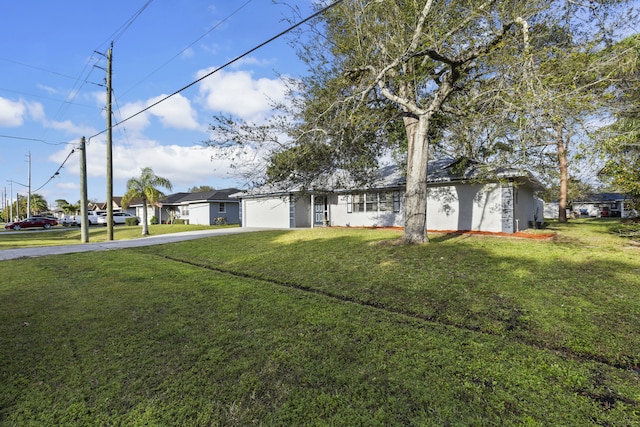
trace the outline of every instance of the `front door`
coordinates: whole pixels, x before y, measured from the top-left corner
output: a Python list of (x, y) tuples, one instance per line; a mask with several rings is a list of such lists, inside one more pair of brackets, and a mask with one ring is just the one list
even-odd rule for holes
[(327, 198), (322, 196), (316, 196), (314, 199), (314, 226), (319, 226), (326, 225), (328, 220), (327, 215)]

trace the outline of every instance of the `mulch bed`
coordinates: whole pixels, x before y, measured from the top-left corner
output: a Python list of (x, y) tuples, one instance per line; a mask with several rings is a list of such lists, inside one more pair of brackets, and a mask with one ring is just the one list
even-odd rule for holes
[(444, 230), (428, 230), (428, 232), (435, 233), (439, 233), (459, 235), (481, 235), (488, 236), (505, 237), (520, 238), (540, 240), (546, 240), (555, 237), (556, 233), (536, 233), (518, 232), (512, 233), (496, 232), (476, 231), (468, 230), (470, 231)]
[[(477, 231), (469, 230), (464, 231), (458, 230), (427, 230), (427, 233), (457, 235), (478, 235), (489, 236), (504, 237), (519, 238), (541, 240), (551, 239), (556, 236), (556, 233), (531, 233), (522, 231), (513, 233)], [(402, 231), (405, 227), (364, 227), (362, 228), (379, 229), (390, 229)]]

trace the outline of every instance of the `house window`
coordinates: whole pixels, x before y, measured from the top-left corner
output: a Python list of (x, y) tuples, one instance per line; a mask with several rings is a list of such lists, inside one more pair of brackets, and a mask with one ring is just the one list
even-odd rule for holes
[(365, 197), (365, 211), (368, 212), (374, 212), (378, 210), (378, 205), (377, 207), (378, 201), (377, 194), (375, 193), (368, 193), (364, 195)]
[(393, 212), (400, 212), (400, 192), (382, 192), (380, 193), (374, 193), (356, 194), (347, 196), (347, 213), (358, 212), (388, 212), (393, 210)]
[(219, 203), (219, 213), (224, 213), (226, 212), (226, 208), (225, 203), (221, 203), (223, 202)]
[(353, 194), (352, 211), (355, 212), (364, 212), (365, 210), (365, 195), (363, 194), (355, 194), (354, 196)]
[(401, 195), (399, 191), (394, 191), (393, 194), (393, 212), (396, 213), (400, 212), (400, 210), (401, 198), (400, 200)]
[(384, 212), (391, 211), (393, 207), (393, 201), (391, 195), (391, 193), (385, 192), (378, 194), (379, 202), (379, 211)]

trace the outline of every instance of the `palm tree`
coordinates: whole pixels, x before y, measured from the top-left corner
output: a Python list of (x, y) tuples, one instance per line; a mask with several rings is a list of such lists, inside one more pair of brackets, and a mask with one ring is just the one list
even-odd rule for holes
[(41, 195), (36, 193), (31, 193), (31, 214), (40, 214), (48, 211), (49, 207), (47, 202), (45, 198)]
[(169, 190), (172, 190), (172, 184), (168, 179), (157, 176), (150, 167), (142, 168), (140, 177), (129, 179), (127, 183), (127, 190), (122, 199), (121, 203), (124, 208), (127, 208), (132, 199), (137, 198), (142, 198), (143, 206), (142, 231), (142, 235), (149, 235), (147, 213), (147, 206), (156, 204), (166, 195), (155, 187), (163, 187)]

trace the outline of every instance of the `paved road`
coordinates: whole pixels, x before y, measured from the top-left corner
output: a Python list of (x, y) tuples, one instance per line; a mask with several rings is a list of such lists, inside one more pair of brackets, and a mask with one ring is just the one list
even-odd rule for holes
[(0, 250), (0, 261), (20, 258), (83, 252), (98, 251), (147, 246), (158, 244), (169, 243), (215, 236), (235, 234), (266, 230), (261, 228), (226, 228), (207, 230), (192, 231), (169, 234), (157, 235), (153, 235), (130, 240), (121, 240), (69, 245), (15, 249)]

